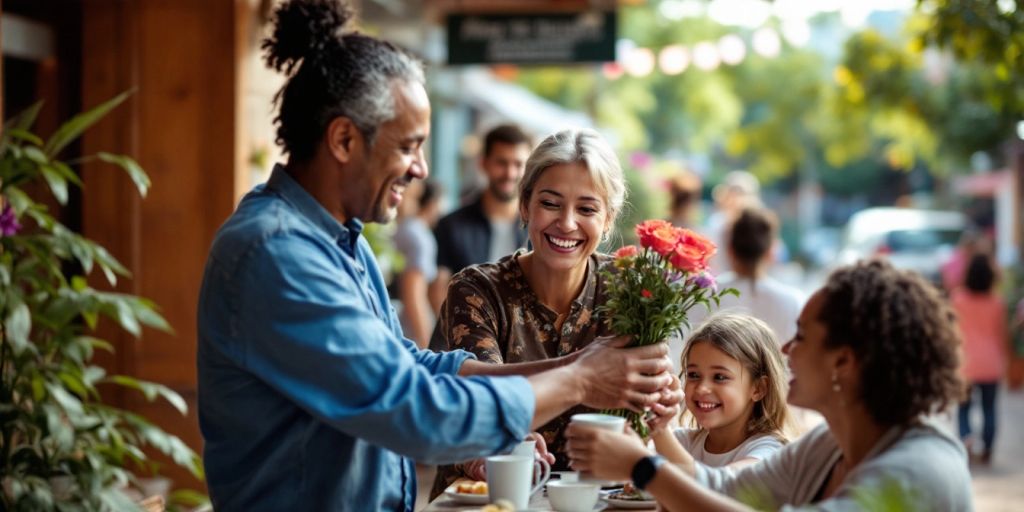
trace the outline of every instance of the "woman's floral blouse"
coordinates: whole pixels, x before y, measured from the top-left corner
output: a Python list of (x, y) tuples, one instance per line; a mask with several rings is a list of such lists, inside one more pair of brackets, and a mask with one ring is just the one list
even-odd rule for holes
[[(454, 276), (449, 286), (447, 298), (441, 309), (439, 320), (430, 342), (430, 349), (437, 351), (461, 349), (474, 353), (480, 361), (497, 364), (525, 362), (554, 358), (580, 350), (598, 337), (610, 334), (606, 325), (599, 319), (595, 310), (605, 300), (605, 290), (599, 270), (610, 267), (612, 260), (608, 255), (596, 253), (590, 257), (582, 290), (574, 301), (560, 329), (556, 328), (559, 314), (540, 303), (519, 266), (521, 250), (494, 263), (468, 267)], [(589, 410), (580, 406), (569, 410), (537, 430), (544, 437), (550, 452), (557, 457), (551, 470), (568, 470), (562, 434), (572, 414)], [(439, 467), (431, 499), (440, 494), (461, 474), (457, 465)]]

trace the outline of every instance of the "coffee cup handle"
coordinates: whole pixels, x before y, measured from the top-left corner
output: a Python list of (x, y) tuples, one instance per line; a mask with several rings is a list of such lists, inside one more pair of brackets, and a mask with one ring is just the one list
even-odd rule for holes
[(532, 495), (539, 491), (550, 478), (550, 465), (546, 460), (538, 459), (534, 463), (534, 475), (539, 475), (535, 484), (529, 493)]

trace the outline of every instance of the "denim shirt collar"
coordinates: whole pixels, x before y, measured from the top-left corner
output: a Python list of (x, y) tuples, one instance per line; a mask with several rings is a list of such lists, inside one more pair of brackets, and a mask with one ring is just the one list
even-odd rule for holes
[(276, 163), (267, 184), (267, 188), (276, 192), (290, 204), (303, 216), (333, 239), (343, 248), (353, 255), (359, 236), (363, 230), (363, 223), (357, 219), (350, 219), (343, 224), (338, 222), (317, 200), (289, 175), (284, 166)]

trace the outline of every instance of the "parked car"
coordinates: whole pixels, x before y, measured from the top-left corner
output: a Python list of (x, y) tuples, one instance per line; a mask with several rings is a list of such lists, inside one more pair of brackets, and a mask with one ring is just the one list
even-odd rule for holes
[(941, 284), (940, 268), (949, 257), (968, 224), (967, 218), (961, 212), (900, 208), (869, 208), (853, 214), (847, 224), (838, 258), (838, 264), (848, 264), (861, 259), (874, 256), (886, 256), (896, 267), (915, 270), (936, 284)]

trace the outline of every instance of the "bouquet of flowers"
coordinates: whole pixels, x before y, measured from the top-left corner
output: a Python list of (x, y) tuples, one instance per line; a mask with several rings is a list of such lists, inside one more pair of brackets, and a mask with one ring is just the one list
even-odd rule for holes
[[(608, 300), (598, 310), (608, 323), (612, 331), (619, 335), (632, 335), (634, 340), (631, 346), (642, 346), (662, 342), (674, 333), (680, 332), (683, 325), (689, 326), (686, 313), (697, 304), (701, 304), (710, 310), (712, 302), (717, 307), (722, 296), (737, 293), (734, 289), (720, 291), (708, 269), (708, 260), (716, 251), (715, 245), (704, 237), (688, 229), (675, 227), (665, 220), (647, 220), (636, 227), (640, 247), (632, 245), (623, 247), (614, 253), (614, 268), (607, 271), (605, 275), (608, 288)], [(642, 415), (625, 409), (605, 412), (628, 418), (634, 429), (643, 437), (647, 438), (647, 428)]]

